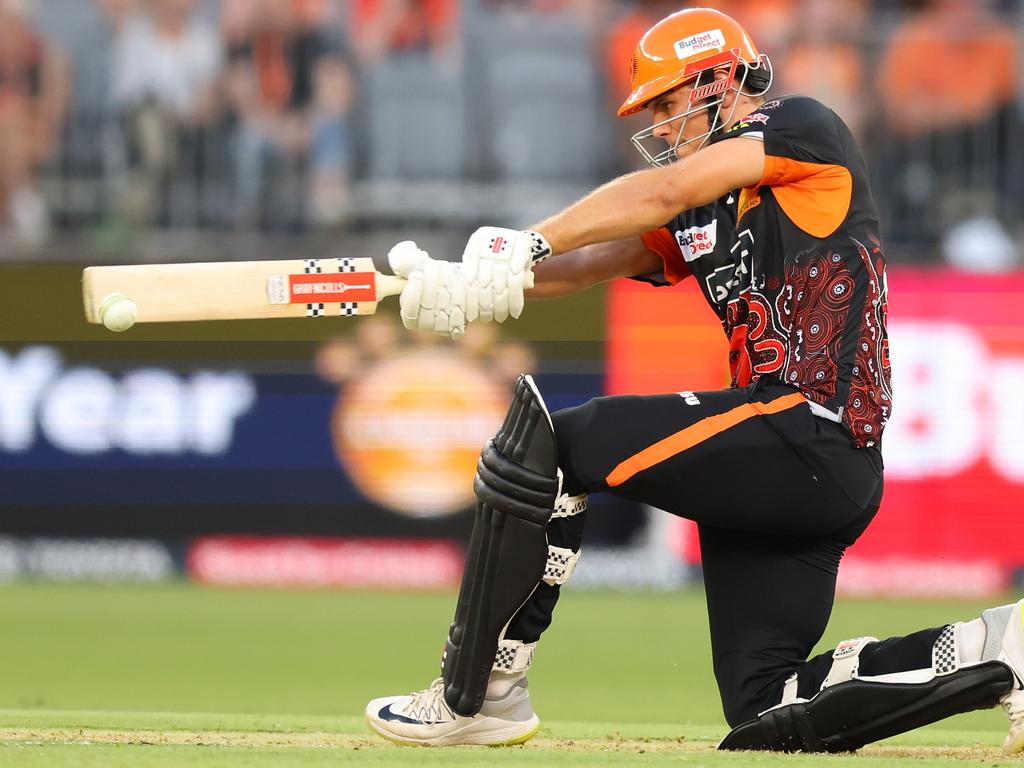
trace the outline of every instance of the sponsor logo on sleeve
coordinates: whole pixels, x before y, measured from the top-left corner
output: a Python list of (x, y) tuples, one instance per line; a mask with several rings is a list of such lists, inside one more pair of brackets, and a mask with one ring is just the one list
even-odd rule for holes
[(675, 42), (674, 49), (678, 58), (682, 60), (701, 52), (715, 50), (721, 50), (725, 48), (725, 39), (721, 29), (714, 29), (699, 33)]
[(684, 230), (676, 230), (676, 239), (685, 261), (691, 262), (713, 251), (715, 247), (717, 236), (717, 219), (713, 219), (708, 225), (690, 227)]
[(755, 112), (741, 118), (741, 122), (748, 123), (752, 123), (765, 124), (770, 118), (770, 116), (763, 114), (759, 112)]
[(749, 188), (745, 188), (740, 191), (737, 213), (737, 221), (741, 220), (744, 215), (761, 203), (761, 197), (756, 191)]
[[(727, 134), (747, 129), (759, 125), (765, 124), (771, 117), (760, 113), (753, 113), (742, 118), (727, 130)], [(759, 131), (757, 135), (761, 135)]]

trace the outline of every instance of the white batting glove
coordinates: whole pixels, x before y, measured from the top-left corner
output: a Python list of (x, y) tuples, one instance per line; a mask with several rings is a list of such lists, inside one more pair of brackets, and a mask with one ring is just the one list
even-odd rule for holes
[(414, 270), (421, 268), (422, 262), (430, 258), (428, 253), (418, 247), (414, 241), (402, 241), (393, 246), (388, 255), (388, 262), (395, 275), (403, 278), (408, 279)]
[(462, 272), (468, 285), (477, 288), (478, 318), (466, 316), (468, 320), (478, 319), (484, 322), (503, 322), (509, 317), (518, 318), (523, 310), (525, 302), (524, 290), (533, 285), (532, 265), (551, 255), (551, 247), (543, 236), (536, 232), (493, 227), (480, 227), (468, 240), (462, 259)]
[[(460, 264), (433, 259), (411, 241), (403, 241), (392, 248), (388, 255), (389, 264), (396, 275), (406, 278), (407, 283), (400, 296), (400, 315), (404, 326), (408, 329), (424, 330), (458, 339), (464, 334), (467, 319), (476, 319), (476, 290), (468, 288)], [(473, 318), (467, 318), (467, 304), (471, 305)]]

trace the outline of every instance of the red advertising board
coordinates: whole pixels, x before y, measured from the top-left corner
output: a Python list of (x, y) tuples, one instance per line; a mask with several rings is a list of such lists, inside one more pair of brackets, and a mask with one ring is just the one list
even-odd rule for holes
[[(882, 507), (871, 527), (848, 553), (840, 572), (840, 589), (848, 593), (985, 595), (1008, 585), (1014, 569), (1024, 565), (1024, 389), (1024, 274), (976, 275), (947, 270), (895, 269), (889, 269), (889, 325), (894, 391), (894, 414), (882, 439), (887, 481)], [(661, 290), (622, 281), (610, 290), (608, 391), (612, 394), (712, 389), (726, 385), (726, 343), (720, 325), (693, 285)], [(699, 558), (692, 530), (679, 524), (680, 552), (690, 561)]]
[(463, 566), (463, 552), (455, 542), (444, 540), (407, 540), (302, 537), (208, 536), (192, 541), (187, 554), (186, 569), (188, 576), (199, 583), (227, 586), (436, 589), (451, 589), (459, 583)]

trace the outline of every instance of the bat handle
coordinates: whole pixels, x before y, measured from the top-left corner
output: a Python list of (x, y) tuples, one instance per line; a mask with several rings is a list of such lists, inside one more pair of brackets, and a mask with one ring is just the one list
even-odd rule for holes
[[(376, 279), (376, 289), (378, 301), (389, 296), (400, 294), (406, 284), (406, 279), (397, 276), (378, 273)], [(530, 289), (534, 287), (535, 279), (534, 275), (531, 271), (526, 274), (524, 284), (525, 288)]]
[(406, 283), (406, 279), (392, 275), (387, 275), (378, 273), (376, 279), (376, 291), (378, 300), (382, 299), (385, 297), (400, 294)]

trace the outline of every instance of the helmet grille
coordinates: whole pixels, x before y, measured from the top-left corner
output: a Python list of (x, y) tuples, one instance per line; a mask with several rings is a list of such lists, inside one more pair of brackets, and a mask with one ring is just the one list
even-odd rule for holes
[(635, 54), (631, 57), (630, 68), (630, 81), (634, 82), (636, 77), (638, 66), (637, 58)]

